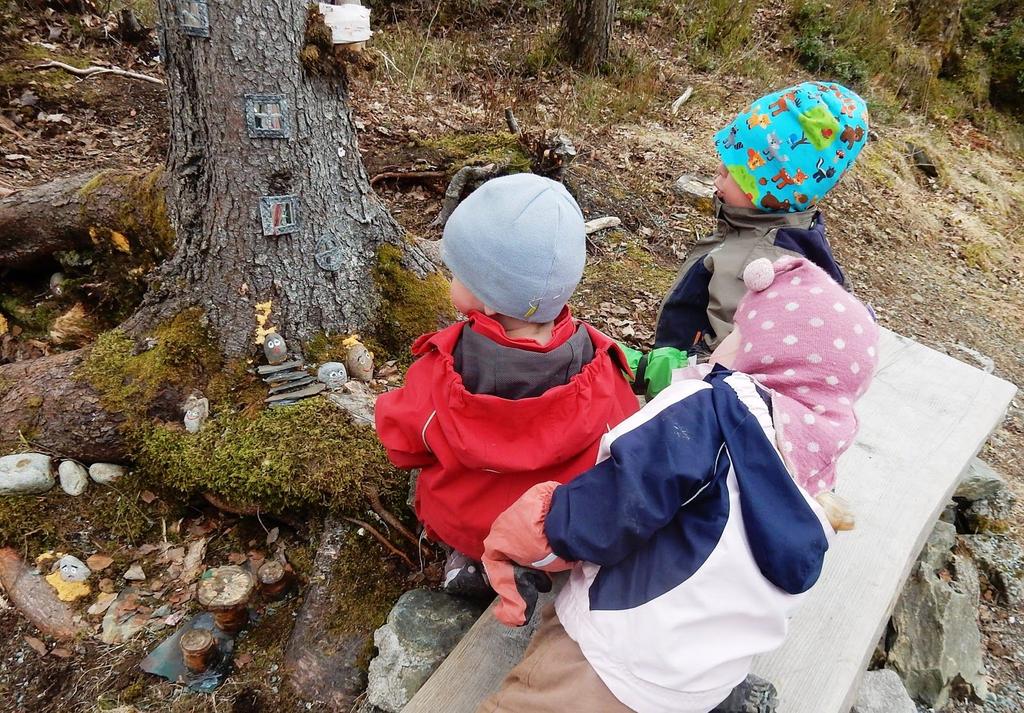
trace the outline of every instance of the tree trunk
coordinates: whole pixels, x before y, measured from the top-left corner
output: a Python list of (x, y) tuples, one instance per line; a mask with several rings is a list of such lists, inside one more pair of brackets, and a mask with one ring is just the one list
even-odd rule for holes
[[(164, 263), (139, 313), (126, 325), (136, 332), (190, 305), (202, 307), (227, 356), (249, 355), (261, 338), (260, 326), (273, 327), (287, 340), (302, 342), (322, 332), (342, 333), (360, 330), (370, 323), (381, 300), (373, 278), (379, 248), (385, 243), (399, 243), (400, 229), (372, 191), (358, 151), (343, 67), (333, 74), (312, 74), (299, 61), (306, 46), (307, 0), (238, 0), (206, 4), (160, 0), (161, 34), (169, 94), (171, 137), (167, 171), (169, 178), (168, 202), (178, 238), (174, 257)], [(261, 198), (294, 195), (295, 232), (266, 236), (263, 220), (287, 219), (288, 208), (261, 208)], [(208, 13), (208, 38), (186, 33), (175, 9), (201, 7)], [(259, 112), (272, 114), (275, 105), (282, 117), (266, 119), (255, 128), (252, 115), (247, 125), (247, 95), (280, 95), (280, 99), (264, 98)], [(269, 319), (259, 324), (260, 305), (270, 305)], [(286, 137), (267, 137), (280, 125)]]
[(564, 0), (560, 43), (569, 61), (584, 72), (593, 74), (599, 71), (608, 58), (612, 29), (616, 15), (616, 0)]
[(160, 257), (170, 253), (174, 237), (166, 218), (164, 195), (163, 169), (152, 171), (122, 173), (111, 171), (65, 177), (40, 186), (22, 190), (0, 200), (0, 267), (27, 268), (59, 251), (93, 247), (103, 241), (110, 241), (114, 230), (123, 235), (126, 243), (110, 245), (115, 250), (148, 250)]

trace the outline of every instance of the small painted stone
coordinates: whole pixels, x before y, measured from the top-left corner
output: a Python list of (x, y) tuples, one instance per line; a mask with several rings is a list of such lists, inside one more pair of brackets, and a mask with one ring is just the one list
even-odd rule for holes
[(106, 463), (94, 463), (89, 468), (89, 476), (95, 482), (101, 484), (109, 484), (116, 481), (125, 475), (127, 471), (125, 467), (118, 465)]
[(363, 381), (371, 381), (373, 374), (373, 355), (362, 343), (356, 342), (350, 347), (347, 357), (346, 362), (348, 373), (354, 378)]
[(202, 427), (209, 414), (209, 401), (204, 397), (194, 395), (188, 398), (183, 406), (184, 410), (184, 424), (185, 428), (188, 433), (197, 433)]
[(60, 574), (62, 580), (66, 582), (83, 582), (87, 580), (91, 574), (91, 571), (85, 563), (73, 556), (69, 555), (65, 555), (57, 562), (56, 569)]
[(348, 375), (345, 366), (338, 362), (326, 362), (318, 370), (317, 377), (322, 383), (326, 384), (329, 389), (336, 390), (346, 383), (348, 379)]
[(87, 468), (76, 462), (67, 460), (60, 463), (58, 470), (60, 484), (65, 493), (72, 496), (78, 496), (84, 493), (88, 485), (89, 480)]
[(284, 362), (287, 357), (287, 346), (283, 338), (275, 332), (271, 332), (266, 337), (264, 343), (264, 353), (268, 361), (272, 366)]
[(61, 296), (64, 291), (63, 284), (65, 281), (65, 277), (63, 273), (59, 272), (54, 272), (49, 279), (49, 290), (56, 296)]

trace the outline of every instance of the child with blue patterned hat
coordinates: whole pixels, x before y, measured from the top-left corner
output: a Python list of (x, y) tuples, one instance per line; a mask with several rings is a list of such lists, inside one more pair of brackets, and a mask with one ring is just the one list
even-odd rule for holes
[(717, 231), (699, 241), (683, 265), (678, 279), (666, 298), (659, 314), (654, 346), (711, 351), (731, 332), (736, 307), (745, 292), (741, 277), (746, 266), (757, 258), (805, 257), (826, 271), (840, 286), (846, 282), (825, 237), (824, 218), (817, 205), (855, 162), (868, 137), (868, 113), (864, 100), (849, 89), (832, 82), (812, 81), (789, 87), (757, 99), (714, 137), (715, 148), (721, 161), (715, 180)]

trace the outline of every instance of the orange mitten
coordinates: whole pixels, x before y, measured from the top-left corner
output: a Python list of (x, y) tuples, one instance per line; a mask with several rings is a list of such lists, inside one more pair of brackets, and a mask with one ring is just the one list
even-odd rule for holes
[(536, 571), (555, 572), (570, 569), (573, 565), (553, 553), (544, 531), (544, 522), (550, 508), (552, 496), (559, 483), (551, 481), (536, 485), (527, 491), (495, 520), (484, 543), (485, 549), (482, 559), (490, 584), (501, 598), (494, 615), (507, 626), (522, 626), (531, 618), (539, 593), (549, 591), (551, 584), (548, 576)]

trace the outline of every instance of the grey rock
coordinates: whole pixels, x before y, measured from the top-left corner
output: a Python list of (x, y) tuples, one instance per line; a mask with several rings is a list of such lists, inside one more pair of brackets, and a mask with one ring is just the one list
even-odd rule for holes
[(125, 467), (118, 465), (106, 463), (94, 463), (89, 468), (89, 476), (95, 482), (101, 484), (109, 484), (114, 482), (123, 477), (127, 471)]
[(1005, 488), (1006, 484), (1003, 477), (982, 460), (974, 457), (960, 482), (954, 496), (971, 502), (988, 499), (996, 495)]
[(936, 709), (948, 702), (951, 686), (961, 681), (967, 684), (980, 699), (987, 695), (981, 636), (977, 621), (980, 592), (977, 570), (970, 558), (952, 553), (957, 532), (952, 524), (939, 522), (929, 538), (894, 609), (892, 623), (895, 634), (888, 655), (888, 663), (901, 677), (910, 696)]
[(927, 176), (933, 178), (937, 178), (939, 174), (938, 170), (932, 159), (923, 148), (908, 142), (907, 147), (916, 168), (923, 172)]
[(145, 581), (146, 576), (140, 564), (134, 562), (123, 575), (123, 579), (130, 581)]
[(859, 688), (856, 701), (849, 713), (917, 713), (917, 708), (896, 672), (888, 669), (865, 672)]
[(775, 713), (778, 708), (778, 698), (776, 689), (772, 683), (751, 673), (745, 680), (733, 689), (728, 698), (711, 711), (711, 713)]
[(1006, 535), (977, 534), (960, 536), (959, 541), (992, 587), (1000, 600), (1005, 604), (1019, 602), (1024, 592), (1022, 581), (1024, 577), (1024, 550), (1013, 537)]
[(956, 519), (959, 508), (958, 504), (954, 501), (950, 501), (943, 510), (939, 517), (940, 521), (956, 525)]
[(430, 590), (416, 589), (403, 594), (391, 611), (385, 624), (374, 633), (374, 640), (379, 652), (369, 665), (367, 695), (369, 703), (390, 713), (399, 713), (480, 615), (481, 607), (471, 602)]
[(0, 495), (11, 494), (31, 494), (44, 492), (54, 487), (55, 479), (52, 470), (52, 460), (49, 455), (38, 453), (23, 453), (0, 457)]
[(69, 495), (74, 496), (78, 496), (84, 493), (87, 488), (89, 480), (87, 469), (79, 463), (72, 461), (62, 461), (58, 467), (58, 471), (61, 488)]
[(967, 532), (972, 534), (983, 533), (1006, 533), (1013, 522), (1013, 509), (1016, 502), (1016, 497), (1008, 488), (1004, 488), (989, 498), (971, 503), (961, 511)]
[(712, 177), (688, 175), (682, 175), (673, 186), (673, 191), (690, 202), (702, 212), (711, 215), (714, 210), (714, 195), (715, 191)]
[(57, 571), (59, 571), (61, 579), (67, 582), (83, 582), (87, 580), (91, 574), (91, 571), (85, 563), (73, 556), (69, 555), (64, 555), (56, 564)]

